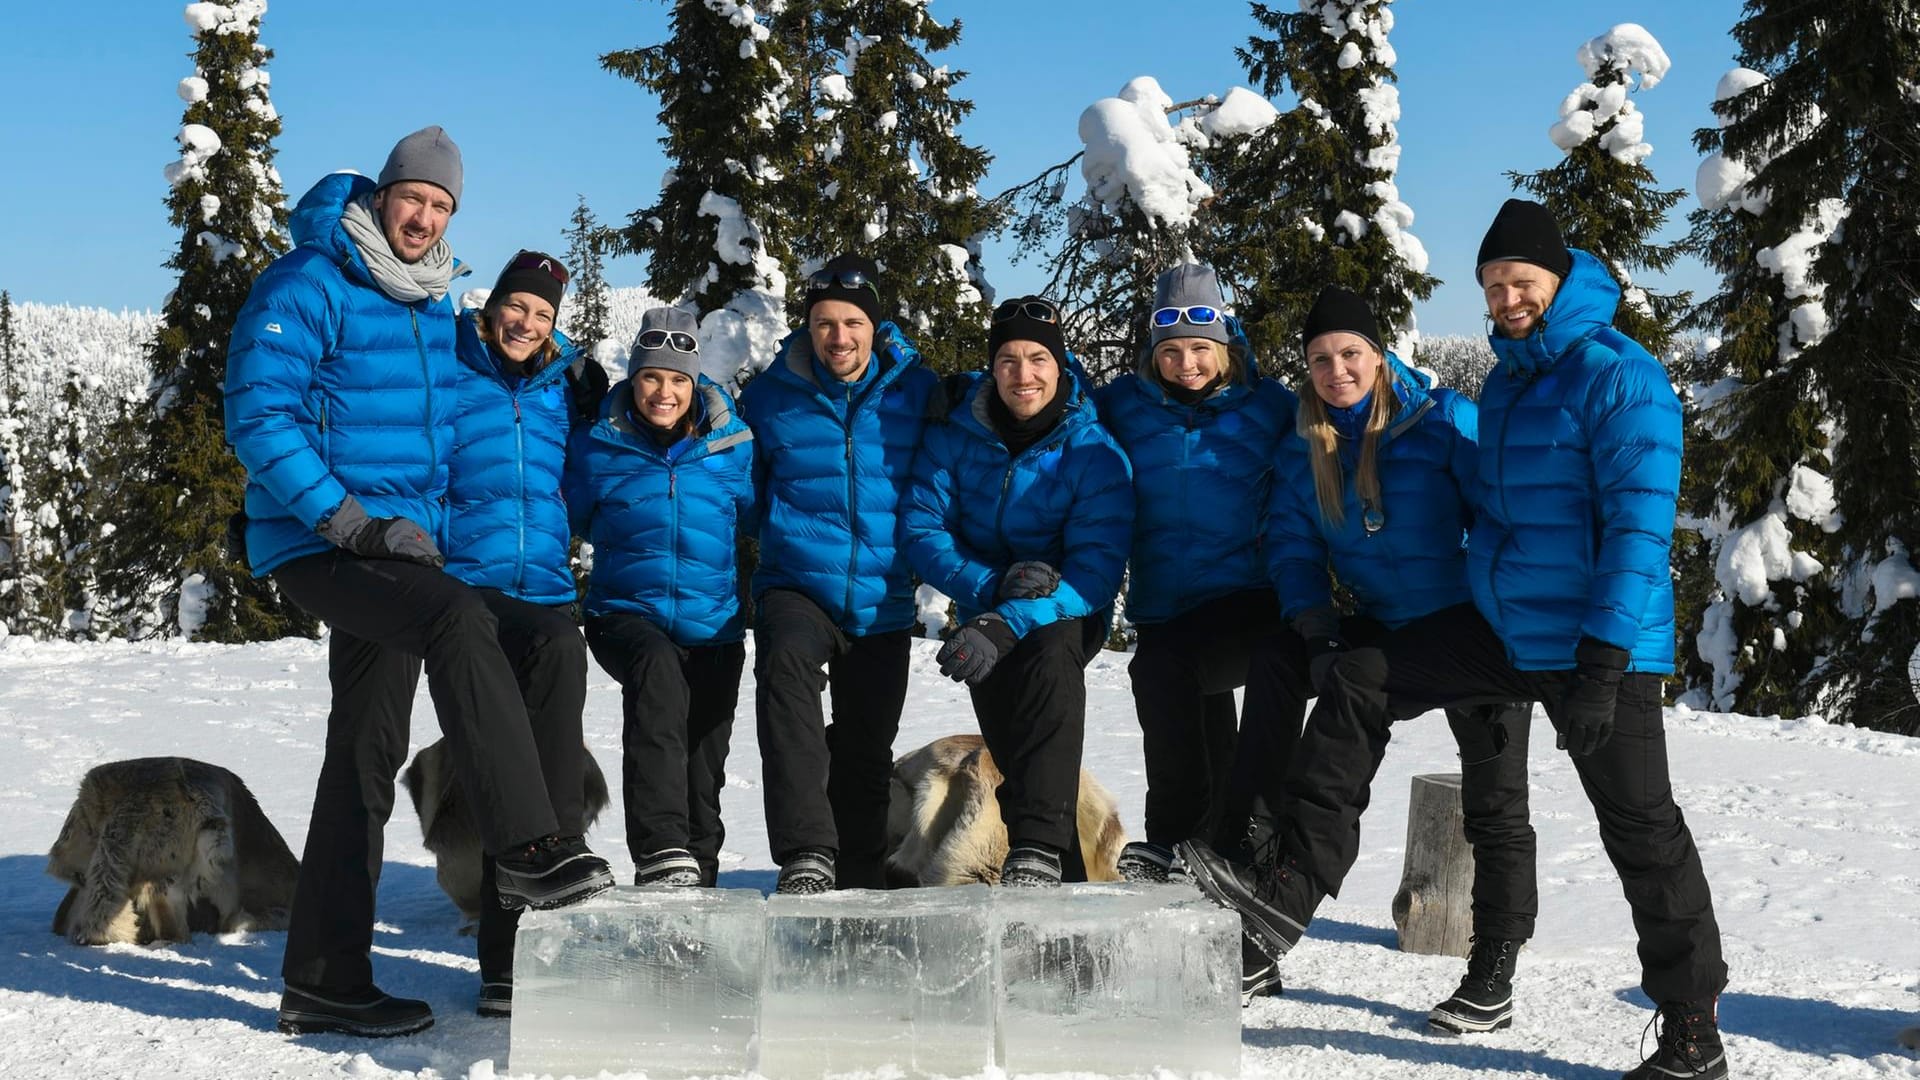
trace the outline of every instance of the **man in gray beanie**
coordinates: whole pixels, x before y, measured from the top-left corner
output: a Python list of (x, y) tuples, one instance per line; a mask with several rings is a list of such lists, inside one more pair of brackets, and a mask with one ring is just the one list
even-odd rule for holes
[(412, 699), (424, 663), (435, 707), (487, 853), (494, 856), (502, 904), (543, 908), (570, 904), (612, 884), (610, 871), (576, 836), (561, 836), (536, 762), (538, 755), (513, 669), (497, 641), (495, 621), (477, 592), (444, 572), (445, 509), (459, 372), (450, 284), (459, 269), (443, 237), (463, 186), (459, 150), (439, 127), (428, 127), (396, 144), (377, 182), (351, 171), (327, 175), (301, 199), (290, 220), (294, 248), (262, 272), (234, 324), (225, 385), (226, 437), (248, 474), (245, 503), (247, 553), (255, 576), (271, 575), (281, 592), (330, 628), (330, 678), (335, 696), (284, 956), (280, 1029), (290, 1033), (332, 1032), (375, 1037), (415, 1033), (434, 1022), (426, 1002), (389, 997), (374, 984), (370, 962), (382, 837), (408, 744)]

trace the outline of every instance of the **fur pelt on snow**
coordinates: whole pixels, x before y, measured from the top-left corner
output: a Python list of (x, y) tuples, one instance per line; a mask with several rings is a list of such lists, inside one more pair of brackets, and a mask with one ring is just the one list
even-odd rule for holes
[[(426, 848), (436, 857), (436, 875), (438, 883), (469, 923), (478, 919), (481, 908), (483, 847), (463, 790), (455, 779), (450, 751), (444, 738), (420, 750), (402, 774), (402, 782), (407, 789), (418, 817)], [(585, 753), (585, 825), (590, 827), (611, 802), (605, 776), (590, 752)]]
[(87, 773), (48, 858), (47, 873), (71, 884), (55, 914), (52, 930), (79, 944), (185, 942), (195, 933), (285, 929), (300, 865), (242, 780), (225, 768), (182, 757), (154, 757), (100, 764)]
[[(941, 885), (997, 882), (1009, 843), (995, 791), (1003, 778), (979, 734), (942, 737), (897, 759), (892, 770), (886, 866), (890, 885)], [(1126, 840), (1115, 799), (1085, 768), (1081, 770), (1075, 821), (1089, 881), (1117, 881), (1116, 861)]]

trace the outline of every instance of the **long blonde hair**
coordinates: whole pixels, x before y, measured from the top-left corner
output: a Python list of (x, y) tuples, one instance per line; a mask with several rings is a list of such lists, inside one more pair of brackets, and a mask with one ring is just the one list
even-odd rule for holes
[[(1302, 422), (1298, 425), (1308, 444), (1316, 497), (1322, 520), (1337, 528), (1344, 524), (1344, 469), (1338, 453), (1339, 435), (1326, 406), (1309, 378), (1300, 393)], [(1377, 458), (1378, 441), (1399, 410), (1398, 396), (1393, 392), (1391, 366), (1382, 353), (1372, 393), (1372, 403), (1362, 437), (1355, 474), (1355, 488), (1363, 507), (1379, 505), (1381, 497)]]

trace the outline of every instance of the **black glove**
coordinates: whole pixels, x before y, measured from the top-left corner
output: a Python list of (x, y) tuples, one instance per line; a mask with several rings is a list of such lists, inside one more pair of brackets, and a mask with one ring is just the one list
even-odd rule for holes
[(997, 599), (1003, 601), (1014, 599), (1030, 599), (1051, 596), (1057, 588), (1061, 578), (1060, 573), (1047, 563), (1036, 560), (1015, 562), (1007, 571), (998, 589)]
[(999, 660), (1013, 650), (1019, 640), (1001, 615), (989, 612), (976, 617), (962, 627), (944, 643), (937, 655), (941, 673), (955, 680), (977, 685), (986, 678)]
[(592, 356), (581, 354), (566, 368), (564, 374), (572, 394), (574, 423), (579, 424), (591, 424), (597, 421), (602, 403), (610, 387), (609, 377), (604, 369)]
[(444, 566), (445, 560), (432, 538), (422, 526), (405, 517), (370, 518), (357, 499), (350, 494), (332, 515), (320, 524), (318, 530), (321, 536), (342, 549), (364, 557), (407, 561), (437, 569)]
[(1587, 756), (1605, 744), (1612, 735), (1617, 694), (1630, 658), (1628, 651), (1584, 635), (1575, 651), (1576, 663), (1567, 689), (1560, 702), (1557, 746), (1576, 758)]
[(1293, 628), (1302, 638), (1306, 646), (1309, 680), (1316, 697), (1321, 695), (1329, 671), (1340, 655), (1350, 650), (1350, 646), (1340, 634), (1340, 620), (1337, 612), (1330, 608), (1321, 607), (1305, 610), (1293, 620)]

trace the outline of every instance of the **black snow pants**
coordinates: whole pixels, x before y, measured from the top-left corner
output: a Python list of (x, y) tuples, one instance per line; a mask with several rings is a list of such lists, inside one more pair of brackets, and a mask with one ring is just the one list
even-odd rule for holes
[[(1557, 727), (1559, 703), (1571, 679), (1570, 671), (1518, 671), (1509, 664), (1503, 643), (1472, 605), (1459, 605), (1406, 625), (1371, 647), (1358, 649), (1336, 662), (1327, 690), (1310, 717), (1289, 776), (1283, 813), (1286, 842), (1322, 886), (1336, 886), (1351, 862), (1347, 854), (1389, 737), (1390, 723), (1442, 704), (1469, 705), (1528, 699), (1542, 701)], [(1661, 704), (1661, 675), (1630, 672), (1619, 687), (1613, 736), (1595, 752), (1573, 762), (1598, 821), (1600, 840), (1620, 878), (1636, 929), (1644, 990), (1654, 1002), (1707, 1000), (1723, 990), (1728, 973), (1701, 859), (1671, 789)]]
[[(759, 596), (755, 618), (756, 721), (763, 771), (766, 822), (772, 859), (783, 864), (803, 847), (835, 849), (838, 884), (843, 888), (885, 888), (884, 860), (894, 741), (905, 700), (911, 637), (907, 629), (857, 637), (843, 633), (820, 607), (798, 591), (772, 588)], [(820, 693), (832, 687), (832, 724), (826, 723)]]
[[(559, 834), (576, 835), (585, 832), (585, 755), (582, 718), (586, 694), (586, 649), (568, 608), (544, 606), (516, 599), (496, 590), (481, 588), (478, 592), (498, 622), (498, 641), (513, 669), (538, 753), (540, 772), (550, 797)], [(500, 907), (491, 855), (483, 856), (481, 913), (476, 937), (482, 983), (512, 981), (514, 939), (521, 912)]]
[(437, 570), (402, 561), (369, 559), (333, 550), (303, 557), (278, 567), (271, 576), (287, 598), (331, 627), (329, 675), (334, 700), (328, 717), (324, 755), (292, 909), (283, 966), (285, 980), (304, 987), (348, 992), (372, 985), (371, 954), (377, 884), (383, 860), (383, 830), (393, 808), (395, 781), (408, 751), (412, 700), (423, 662), (435, 711), (486, 851), (494, 854), (557, 831), (558, 825), (541, 773), (525, 766), (538, 755), (511, 664), (500, 647), (497, 621), (479, 592)]
[(648, 856), (669, 848), (687, 849), (699, 863), (703, 882), (710, 885), (717, 879), (719, 855), (724, 838), (720, 799), (745, 653), (743, 642), (681, 647), (653, 622), (638, 614), (615, 613), (588, 617), (586, 636), (597, 662), (622, 685), (622, 788), (629, 850), (637, 866)]
[[(1446, 708), (1445, 714), (1460, 756), (1464, 830), (1474, 855), (1472, 910), (1474, 934), (1491, 939), (1528, 940), (1533, 936), (1538, 910), (1537, 843), (1528, 805), (1528, 750), (1532, 702), (1504, 703)], [(1272, 810), (1285, 812), (1289, 780), (1309, 790), (1341, 789), (1351, 793), (1356, 769), (1369, 779), (1380, 765), (1369, 744), (1366, 757), (1325, 723), (1303, 736), (1296, 722), (1270, 735), (1250, 709), (1236, 764), (1236, 794), (1251, 788)], [(1285, 706), (1265, 715), (1299, 716), (1312, 695), (1306, 642), (1290, 628), (1259, 644), (1249, 677), (1249, 695), (1256, 684)], [(1347, 827), (1322, 839), (1311, 864), (1327, 893), (1335, 895), (1359, 850), (1359, 814), (1355, 813)], [(1382, 624), (1363, 617), (1346, 617), (1341, 621), (1341, 636), (1356, 648), (1379, 644), (1391, 634)], [(1371, 787), (1360, 787), (1361, 811)]]
[(1065, 880), (1085, 881), (1086, 871), (1077, 836), (1076, 821), (1086, 713), (1085, 667), (1102, 646), (1106, 620), (1070, 618), (1035, 628), (969, 692), (986, 746), (1003, 778), (996, 795), (1010, 845), (1028, 842), (1044, 844), (1060, 850)]
[[(1249, 720), (1276, 707), (1248, 682), (1248, 666), (1254, 643), (1282, 629), (1277, 598), (1269, 588), (1229, 594), (1201, 604), (1165, 622), (1141, 625), (1129, 671), (1142, 736), (1146, 777), (1145, 828), (1147, 841), (1167, 847), (1190, 838), (1214, 839), (1235, 817), (1244, 823), (1245, 807), (1228, 808), (1238, 728), (1232, 690), (1246, 684)], [(1261, 727), (1271, 734), (1286, 728), (1289, 717), (1262, 718)], [(1303, 704), (1290, 717), (1292, 730), (1299, 730)]]

